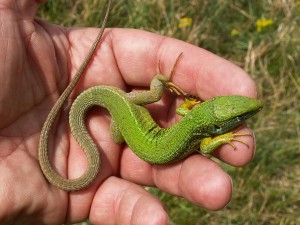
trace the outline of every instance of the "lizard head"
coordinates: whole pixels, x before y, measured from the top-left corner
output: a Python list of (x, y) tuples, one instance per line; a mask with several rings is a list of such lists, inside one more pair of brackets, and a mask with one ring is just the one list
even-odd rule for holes
[(207, 127), (206, 131), (211, 135), (223, 134), (228, 131), (233, 129), (245, 121), (245, 120), (254, 115), (262, 109), (263, 105), (261, 101), (257, 99), (241, 96), (220, 96), (204, 102), (199, 105), (199, 107), (204, 107), (202, 116), (206, 117), (207, 123)]

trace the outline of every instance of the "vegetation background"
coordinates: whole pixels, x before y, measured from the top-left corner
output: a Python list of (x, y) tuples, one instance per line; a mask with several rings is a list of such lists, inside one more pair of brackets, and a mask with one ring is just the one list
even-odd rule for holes
[[(183, 199), (169, 195), (154, 188), (149, 189), (162, 200), (168, 208), (171, 225), (226, 224), (270, 224), (293, 225), (300, 224), (300, 56), (300, 1), (292, 0), (265, 0), (259, 1), (243, 0), (239, 1), (231, 0), (189, 0), (115, 0), (107, 27), (137, 28), (180, 39), (206, 49), (231, 61), (241, 67), (251, 75), (259, 87), (260, 95), (264, 102), (264, 110), (248, 122), (256, 133), (257, 147), (256, 156), (252, 163), (243, 168), (236, 168), (220, 163), (224, 168), (232, 176), (234, 184), (233, 198), (228, 206), (217, 212), (205, 210), (192, 205)], [(102, 20), (106, 1), (102, 0), (50, 0), (39, 8), (39, 17), (64, 26), (99, 26)]]

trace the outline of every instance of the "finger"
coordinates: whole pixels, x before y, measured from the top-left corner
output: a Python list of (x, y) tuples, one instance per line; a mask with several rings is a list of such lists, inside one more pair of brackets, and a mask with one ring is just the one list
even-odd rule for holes
[[(130, 151), (126, 151), (123, 155), (121, 165), (121, 176), (125, 179), (137, 183), (155, 186), (171, 194), (183, 197), (197, 205), (212, 210), (222, 209), (230, 200), (232, 189), (231, 179), (215, 162), (201, 155), (194, 155), (189, 157), (185, 160), (175, 163), (167, 165), (160, 165), (152, 166), (137, 158), (132, 161), (129, 160), (130, 155)], [(132, 154), (131, 158), (134, 158)]]
[(180, 60), (176, 68), (173, 78), (174, 83), (178, 84), (183, 90), (192, 94), (197, 94), (206, 99), (218, 95), (242, 95), (252, 97), (256, 97), (256, 86), (252, 79), (241, 69), (228, 61), (205, 50), (182, 41), (162, 36), (155, 34), (137, 30), (121, 29), (111, 29), (110, 34), (115, 57), (121, 73), (126, 82), (132, 85), (148, 85), (153, 77), (158, 71), (158, 61), (161, 60), (162, 70), (167, 76), (170, 72), (178, 55), (183, 51), (183, 56)]
[[(231, 197), (232, 191), (232, 183), (230, 177), (220, 167), (220, 166), (211, 160), (202, 156), (192, 156), (183, 162), (179, 172), (178, 187), (178, 191), (187, 199), (195, 204), (211, 210), (217, 210), (222, 208), (226, 206), (229, 202)], [(156, 183), (160, 186), (165, 185), (164, 179), (165, 175), (164, 173), (172, 173), (172, 171), (164, 170), (164, 167), (157, 171)], [(165, 188), (173, 188), (168, 186)]]
[(111, 177), (105, 181), (95, 194), (91, 208), (89, 218), (92, 224), (117, 224), (124, 225), (137, 224), (168, 224), (168, 216), (162, 204), (154, 197), (141, 187), (124, 180), (115, 177)]

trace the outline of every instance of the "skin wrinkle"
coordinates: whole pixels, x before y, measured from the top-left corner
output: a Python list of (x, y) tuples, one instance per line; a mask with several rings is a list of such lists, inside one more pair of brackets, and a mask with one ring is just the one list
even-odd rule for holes
[[(51, 44), (51, 48), (54, 49), (52, 53), (52, 57), (57, 63), (47, 71), (41, 71), (37, 74), (43, 74), (41, 73), (50, 74), (54, 74), (55, 81), (55, 85), (49, 87), (50, 82), (45, 82), (41, 81), (43, 83), (42, 87), (47, 87), (49, 95), (51, 95), (56, 92), (60, 94), (64, 90), (65, 85), (68, 81), (69, 73), (67, 74), (69, 62), (66, 67), (65, 64), (64, 58), (71, 58), (66, 56), (65, 51), (67, 40), (66, 42), (67, 38), (63, 29), (59, 26), (53, 26), (58, 30), (51, 29), (47, 29), (46, 22), (40, 20), (36, 20), (36, 21), (41, 29), (38, 31), (45, 34), (43, 38), (45, 37)], [(35, 42), (40, 41), (40, 36), (35, 37)], [(40, 66), (44, 66), (42, 63)], [(49, 38), (51, 35), (52, 39)], [(57, 96), (54, 98), (57, 99)], [(35, 56), (38, 57), (40, 56)], [(66, 74), (64, 75), (61, 74)]]
[[(22, 18), (18, 20), (20, 21), (18, 22), (17, 20), (16, 22), (18, 25), (18, 29), (20, 32), (22, 37), (26, 37), (22, 40), (25, 40), (25, 44), (24, 49), (29, 49), (32, 44), (32, 35), (35, 34), (37, 29), (35, 28), (38, 26), (34, 26), (32, 23), (32, 21), (28, 21)], [(41, 29), (41, 27), (38, 28)]]
[(151, 167), (152, 181), (152, 183), (154, 184), (154, 188), (155, 187), (159, 186), (157, 184), (157, 173), (158, 171), (156, 166), (152, 166), (154, 167)]
[[(117, 62), (119, 62), (116, 58), (117, 52), (116, 54), (114, 46), (113, 42), (114, 38), (115, 40), (114, 35), (115, 37), (114, 33), (114, 29), (110, 27), (109, 32), (106, 33), (103, 35), (106, 35), (106, 37), (109, 37), (109, 46), (110, 46), (113, 53), (114, 64), (115, 62), (117, 69), (118, 67), (118, 74), (121, 75), (122, 73), (121, 74), (120, 64)], [(125, 84), (126, 84), (127, 83), (126, 82), (123, 76), (120, 76), (122, 80), (122, 83)], [(126, 85), (125, 86), (125, 87), (122, 88), (123, 90), (127, 88), (126, 87)], [(108, 35), (106, 34), (108, 33), (109, 34)], [(124, 90), (126, 91), (128, 90)]]
[[(113, 28), (109, 28), (107, 29), (106, 27), (105, 31), (107, 31), (102, 35), (105, 37), (106, 37), (104, 41), (106, 42), (106, 38), (108, 38), (109, 41), (107, 41), (107, 45), (111, 47), (110, 48), (113, 54), (114, 60), (113, 62), (117, 65), (118, 66), (116, 66), (118, 70), (118, 74), (121, 74), (120, 68), (118, 62), (117, 58), (116, 60), (116, 56), (115, 49), (113, 44), (114, 36), (114, 30)], [(120, 77), (122, 78), (122, 83), (125, 84), (125, 82), (124, 77)], [(126, 88), (122, 88), (123, 90)]]
[[(12, 124), (17, 122), (20, 121), (24, 120), (24, 116), (25, 118), (29, 113), (30, 109), (26, 111), (19, 115), (19, 117), (16, 117), (14, 121), (13, 121), (9, 124), (8, 124), (4, 127), (1, 128), (1, 130), (0, 134), (3, 133), (9, 132), (10, 128), (10, 127)], [(34, 105), (34, 108), (37, 108), (37, 106), (43, 103), (43, 99), (42, 101), (38, 102)], [(19, 136), (5, 136), (8, 137), (21, 137), (21, 135)], [(33, 133), (32, 133), (29, 137), (37, 133), (35, 132)], [(22, 129), (22, 126), (21, 126), (19, 130)], [(40, 108), (36, 109), (39, 110), (39, 109)]]
[[(20, 135), (21, 136), (0, 136), (0, 138), (5, 139), (10, 139), (10, 143), (11, 147), (8, 149), (9, 148), (5, 148), (6, 152), (8, 152), (8, 154), (3, 155), (3, 150), (0, 150), (0, 158), (6, 158), (8, 157), (16, 151), (24, 151), (31, 155), (35, 160), (35, 156), (36, 157), (31, 151), (30, 153), (29, 149), (33, 149), (28, 146), (27, 146), (34, 138), (38, 133), (34, 133), (24, 138)], [(1, 140), (0, 142), (1, 144)], [(14, 149), (16, 150), (13, 150)], [(26, 150), (27, 149), (29, 150)]]
[[(47, 34), (46, 38), (51, 37), (53, 37), (52, 38), (48, 40), (50, 41), (54, 50), (53, 52), (54, 58), (55, 58), (57, 63), (55, 73), (56, 83), (56, 87), (59, 87), (58, 90), (63, 91), (67, 83), (69, 83), (70, 75), (72, 73), (69, 73), (71, 66), (70, 60), (72, 55), (70, 52), (71, 46), (71, 42), (69, 39), (68, 34), (68, 30), (67, 30), (60, 26), (56, 25), (53, 26), (58, 30), (52, 29), (47, 29), (46, 22), (41, 20), (36, 20), (37, 22), (45, 32)], [(66, 64), (63, 59), (65, 59), (66, 57), (67, 59)], [(61, 74), (60, 70), (64, 70)], [(67, 58), (66, 55), (70, 55)], [(64, 65), (67, 64), (67, 66)]]
[[(166, 46), (166, 38), (164, 37), (162, 37), (160, 42), (158, 42), (159, 44), (160, 45), (156, 46), (157, 52), (155, 59), (155, 61), (153, 61), (153, 65), (156, 61), (156, 67), (157, 69), (156, 74), (162, 72), (163, 74), (164, 66), (162, 64), (163, 59), (162, 55), (163, 57), (165, 50), (165, 48), (162, 48)], [(159, 65), (158, 63), (159, 61)]]
[[(116, 56), (115, 49), (113, 44), (114, 36), (114, 29), (112, 28), (106, 28), (105, 33), (103, 35), (104, 39), (105, 37), (104, 41), (110, 48), (113, 54), (113, 62), (116, 66), (119, 77), (121, 77), (122, 88), (121, 86), (120, 88), (126, 91), (128, 91), (127, 89), (126, 82), (123, 76), (121, 76), (120, 66), (119, 66), (117, 58), (116, 60)], [(108, 41), (105, 40), (108, 38)]]
[[(7, 58), (8, 54), (7, 53), (10, 48), (10, 44), (11, 42), (9, 39), (11, 35), (6, 33), (5, 33), (0, 36), (6, 36), (8, 37), (4, 39), (8, 41), (3, 46), (1, 42), (1, 50), (4, 46), (5, 50), (4, 49), (5, 55), (5, 59), (3, 59), (4, 63), (1, 63), (4, 69), (3, 70), (1, 76), (3, 76), (3, 80), (2, 80), (1, 84), (3, 84), (2, 90), (3, 94), (1, 94), (1, 105), (3, 105), (5, 106), (9, 104), (5, 99), (9, 99), (8, 98), (10, 91), (9, 84), (10, 80), (8, 76), (5, 74), (8, 74), (11, 68), (8, 68), (9, 65), (8, 60), (9, 62), (9, 58)], [(9, 14), (5, 12), (3, 12), (3, 13), (0, 17), (2, 21), (2, 18), (5, 16), (13, 17)], [(0, 114), (1, 119), (0, 118), (1, 123), (1, 124), (5, 122), (1, 120), (6, 117), (1, 115)], [(6, 27), (4, 26), (5, 27), (1, 29), (3, 29)], [(5, 110), (0, 110), (3, 111)], [(8, 113), (10, 114), (9, 111)], [(14, 21), (13, 19), (12, 21)], [(6, 79), (7, 78), (9, 79)]]
[(182, 197), (185, 195), (183, 194), (184, 192), (182, 189), (183, 186), (184, 188), (184, 183), (182, 179), (183, 179), (182, 169), (187, 162), (189, 160), (185, 160), (180, 166), (180, 168), (179, 172), (177, 185), (178, 195)]
[[(130, 222), (131, 225), (134, 220), (133, 218), (137, 218), (133, 216), (135, 215), (133, 214), (137, 213), (137, 207), (139, 202), (143, 200), (143, 198), (147, 198), (147, 196), (140, 195), (136, 200), (135, 198), (135, 202), (131, 211)], [(148, 205), (144, 206), (147, 207), (147, 206)]]
[[(9, 148), (4, 146), (5, 147), (1, 147), (4, 145), (1, 144), (0, 147), (1, 145), (0, 155), (0, 159), (5, 160), (12, 154), (13, 154), (15, 147), (19, 145), (15, 144), (15, 146)], [(5, 139), (7, 137), (2, 137), (1, 135), (0, 140), (0, 144), (1, 142), (1, 139)], [(14, 144), (13, 142), (12, 144)]]
[[(6, 88), (7, 85), (5, 85), (6, 83), (6, 76), (4, 74), (6, 69), (2, 70), (0, 72), (1, 73), (0, 76), (3, 77), (2, 82), (1, 80), (1, 84), (3, 84), (3, 86), (0, 91), (1, 92), (0, 97), (0, 107), (2, 108), (2, 106), (6, 105), (5, 103), (5, 99), (7, 99), (6, 95), (4, 94), (7, 93)], [(7, 51), (8, 41), (7, 44), (2, 45), (1, 43), (1, 47), (3, 52), (4, 50), (4, 54), (5, 58), (3, 60), (4, 65), (8, 65), (7, 62)], [(2, 109), (1, 108), (0, 112), (4, 111)], [(0, 121), (2, 120), (1, 118)], [(2, 125), (2, 122), (1, 123)]]
[[(72, 37), (69, 32), (68, 34), (68, 38), (70, 41), (69, 40), (67, 51), (68, 55), (71, 55), (78, 54), (78, 57), (76, 61), (69, 61), (67, 62), (68, 70), (70, 73), (68, 77), (68, 85), (73, 78), (73, 77), (76, 73), (78, 69), (81, 65), (83, 60), (86, 56), (86, 52), (81, 51), (81, 49), (79, 49), (77, 45), (73, 45), (73, 43), (77, 41), (78, 40), (76, 39), (81, 39), (85, 40), (83, 42), (79, 41), (78, 42), (82, 44), (81, 46), (83, 46), (83, 49), (89, 49), (90, 47), (89, 43), (92, 43), (92, 40), (94, 39), (90, 38), (91, 41), (87, 41), (84, 37), (79, 36), (75, 36), (76, 38), (73, 37), (71, 40), (70, 37)], [(88, 67), (84, 72), (83, 76), (84, 76), (88, 69)], [(91, 62), (94, 55), (93, 55), (90, 61)], [(91, 66), (90, 65), (90, 62), (89, 64), (87, 67)], [(73, 31), (75, 30), (70, 30)]]
[[(120, 192), (117, 197), (114, 202), (116, 203), (116, 202), (118, 203), (113, 205), (116, 206), (116, 205), (118, 206), (113, 208), (115, 209), (114, 211), (114, 215), (118, 215), (117, 217), (117, 221), (120, 221), (120, 218), (119, 218), (121, 209), (120, 208), (122, 200), (125, 199), (124, 196), (129, 189), (128, 185), (127, 187)], [(132, 210), (131, 212), (131, 217), (132, 215)]]
[[(140, 201), (143, 196), (139, 196), (137, 199), (136, 198), (132, 208), (130, 216), (130, 225), (132, 222), (134, 217), (132, 216), (134, 216), (134, 212), (135, 212), (138, 201)], [(122, 222), (121, 220), (120, 222)]]
[[(28, 109), (22, 112), (20, 112), (20, 116), (27, 114), (28, 111), (30, 111), (30, 107), (28, 107)], [(28, 43), (27, 46), (31, 46), (28, 44), (32, 42), (31, 39), (31, 38), (34, 33), (30, 34), (32, 35), (27, 34), (30, 35), (27, 37), (31, 37), (28, 39), (30, 40), (25, 43)], [(24, 64), (22, 62), (21, 67), (18, 67), (20, 71), (23, 71), (23, 69), (22, 69)], [(8, 126), (14, 122), (16, 121), (10, 121), (10, 123), (5, 126)], [(18, 86), (21, 86), (22, 84), (22, 79), (21, 82), (18, 83)], [(31, 95), (36, 97), (35, 93), (34, 95), (33, 92), (28, 93), (30, 94), (31, 93), (33, 94)], [(38, 102), (34, 104), (34, 106), (40, 103)], [(32, 90), (32, 88), (27, 88), (30, 90)], [(26, 47), (27, 50), (30, 47)], [(37, 85), (33, 85), (34, 88)], [(44, 100), (42, 99), (41, 99), (40, 102)], [(21, 72), (20, 74), (22, 74)], [(24, 77), (23, 75), (22, 77)], [(18, 87), (17, 89), (19, 89)], [(34, 102), (36, 102), (35, 100)]]

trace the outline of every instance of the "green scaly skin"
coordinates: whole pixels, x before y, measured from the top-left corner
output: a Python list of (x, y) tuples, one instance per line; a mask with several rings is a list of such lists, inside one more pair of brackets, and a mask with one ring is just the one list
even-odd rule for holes
[[(180, 120), (179, 122), (168, 128), (162, 128), (158, 126), (149, 113), (147, 109), (139, 104), (144, 104), (144, 102), (140, 102), (140, 94), (147, 95), (147, 102), (148, 104), (154, 91), (150, 89), (148, 96), (146, 92), (133, 92), (128, 94), (117, 88), (108, 86), (96, 86), (85, 91), (79, 95), (72, 105), (70, 113), (70, 123), (72, 134), (83, 149), (89, 147), (93, 142), (85, 127), (85, 116), (89, 109), (96, 105), (106, 108), (109, 112), (112, 118), (115, 127), (112, 135), (116, 143), (123, 139), (136, 155), (146, 161), (153, 164), (165, 164), (174, 162), (179, 160), (199, 149), (202, 140), (208, 140), (204, 138), (224, 134), (228, 131), (233, 129), (242, 123), (248, 118), (252, 116), (262, 108), (262, 103), (256, 99), (240, 96), (229, 96), (217, 97), (197, 105)], [(200, 152), (206, 154), (211, 152), (221, 145), (229, 142), (233, 140), (238, 141), (231, 131), (226, 140), (220, 143), (213, 139), (208, 143), (202, 145), (204, 149), (200, 149)], [(134, 96), (139, 99), (138, 104), (134, 103)], [(157, 95), (154, 95), (154, 101), (157, 101)], [(157, 76), (152, 82), (157, 83)], [(162, 94), (161, 89), (156, 92)], [(164, 87), (164, 81), (160, 87)], [(210, 145), (208, 149), (204, 147)], [(161, 81), (161, 75), (159, 77)]]
[(87, 169), (81, 177), (71, 180), (63, 177), (55, 171), (50, 162), (48, 154), (48, 142), (51, 128), (63, 104), (73, 90), (87, 66), (102, 36), (110, 9), (111, 0), (109, 0), (105, 18), (101, 29), (88, 55), (70, 83), (52, 108), (45, 122), (40, 136), (39, 155), (40, 167), (48, 181), (55, 186), (66, 191), (74, 191), (86, 188), (96, 179), (100, 168), (100, 155), (96, 145), (87, 131), (85, 124), (85, 116), (90, 108), (96, 105), (107, 108), (112, 117), (111, 133), (113, 139), (117, 144), (125, 141), (132, 150), (142, 159), (153, 164), (162, 164), (171, 163), (179, 160), (199, 149), (201, 153), (208, 154), (221, 145), (229, 144), (234, 148), (233, 141), (245, 143), (236, 137), (250, 134), (234, 134), (234, 132), (228, 132), (262, 109), (262, 104), (259, 100), (240, 96), (231, 96), (217, 97), (197, 105), (192, 110), (188, 109), (198, 102), (192, 101), (186, 104), (187, 108), (182, 108), (178, 111), (183, 117), (179, 122), (168, 128), (160, 128), (143, 105), (149, 104), (158, 101), (166, 88), (180, 95), (187, 96), (179, 87), (172, 83), (171, 79), (177, 60), (169, 78), (159, 74), (152, 80), (149, 91), (138, 91), (126, 93), (117, 88), (108, 86), (96, 86), (85, 91), (73, 102), (70, 114), (70, 124), (72, 133), (86, 154), (88, 163)]

